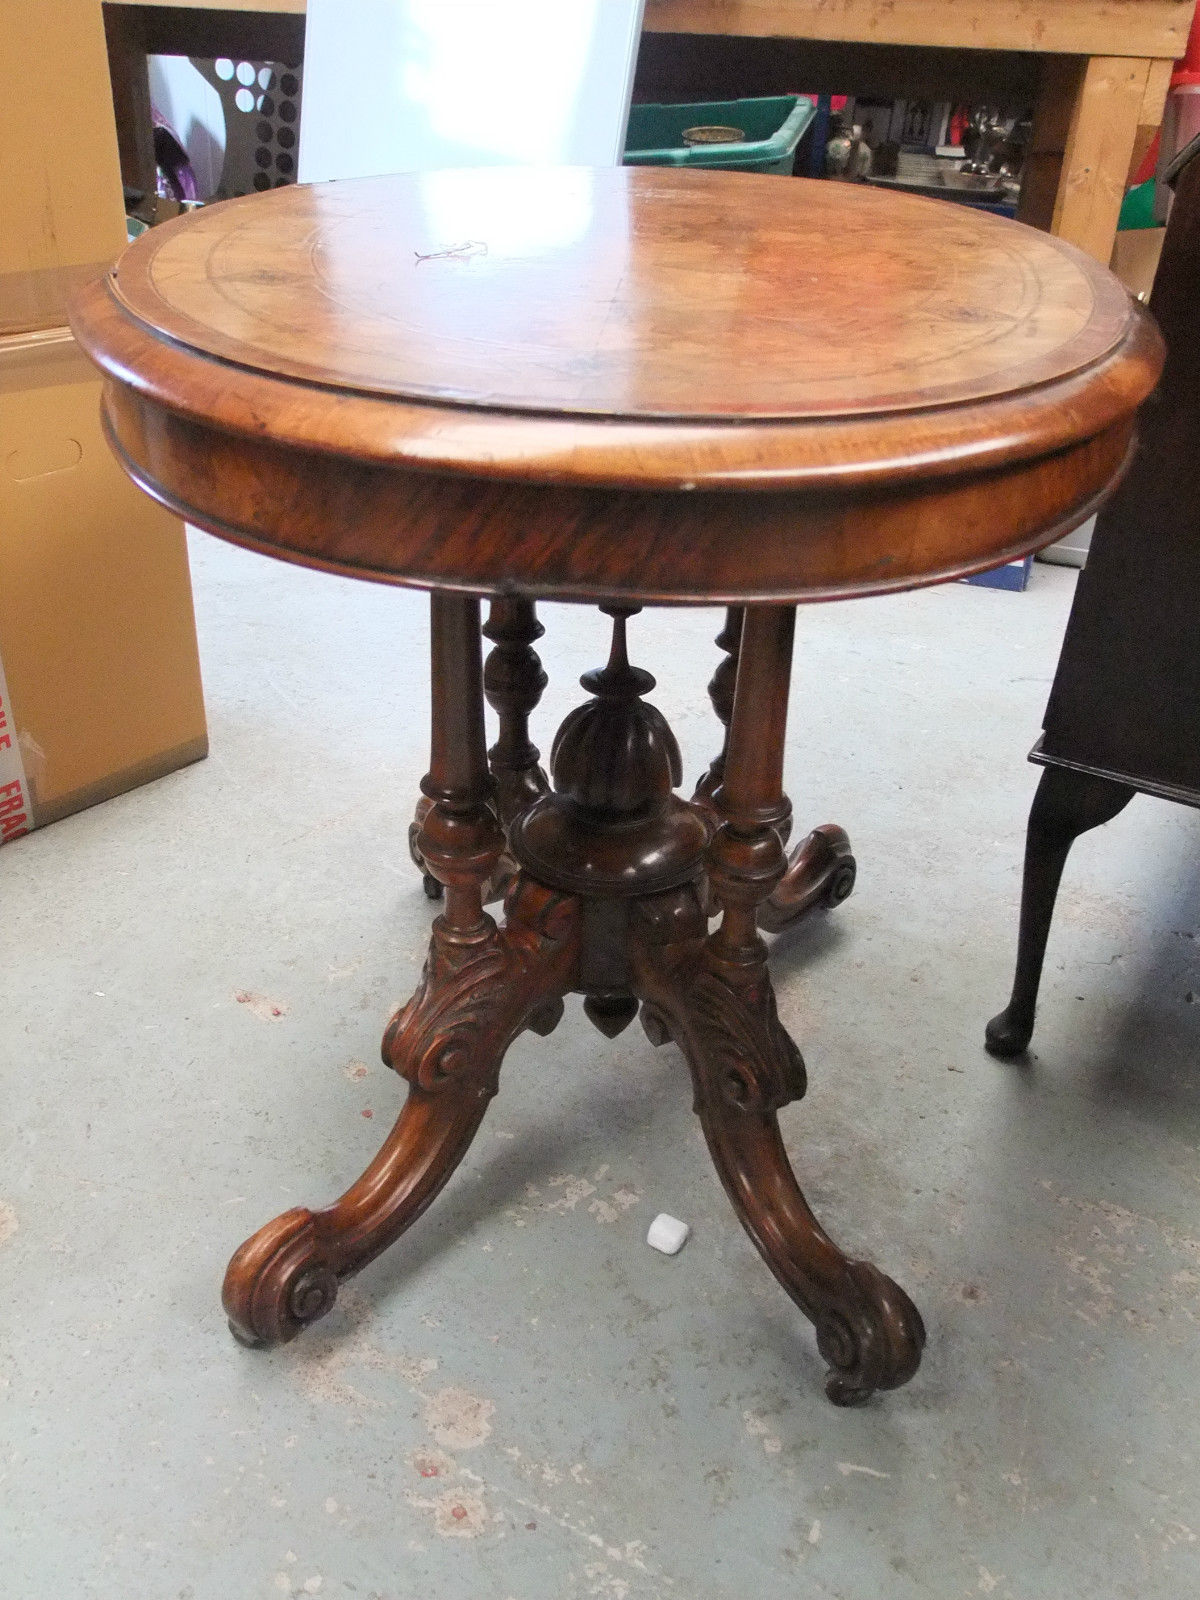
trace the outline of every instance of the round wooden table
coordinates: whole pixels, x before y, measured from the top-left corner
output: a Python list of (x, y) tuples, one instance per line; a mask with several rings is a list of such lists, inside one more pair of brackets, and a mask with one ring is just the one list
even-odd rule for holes
[[(106, 374), (105, 414), (112, 445), (137, 483), (191, 521), (235, 542), (303, 565), (432, 590), (432, 753), (413, 846), (431, 894), (445, 894), (420, 988), (387, 1027), (382, 1054), (411, 1086), (397, 1123), (370, 1168), (329, 1208), (291, 1210), (256, 1233), (232, 1258), (223, 1294), (234, 1331), (249, 1344), (284, 1342), (329, 1310), (341, 1281), (389, 1245), (432, 1200), (465, 1152), (495, 1091), (504, 1050), (522, 1030), (551, 1031), (571, 991), (609, 1037), (639, 1014), (650, 1039), (685, 1051), (708, 1147), (740, 1219), (783, 1286), (815, 1325), (832, 1399), (849, 1404), (913, 1376), (925, 1336), (906, 1293), (870, 1263), (846, 1259), (813, 1217), (788, 1163), (775, 1113), (805, 1091), (804, 1063), (779, 1023), (759, 930), (848, 893), (854, 864), (841, 829), (818, 829), (787, 863), (782, 761), (796, 603), (890, 591), (975, 572), (1049, 543), (1099, 506), (1130, 456), (1135, 410), (1158, 378), (1162, 348), (1152, 324), (1109, 274), (1062, 242), (986, 214), (861, 187), (699, 171), (466, 170), (289, 188), (208, 208), (146, 234), (75, 305), (76, 335)], [(726, 742), (690, 801), (682, 797), (679, 746), (647, 695), (655, 680), (628, 660), (625, 623), (645, 603), (727, 604), (712, 695)], [(599, 602), (613, 617), (612, 652), (554, 738), (548, 781), (527, 728), (545, 681), (536, 652), (535, 599)], [(482, 663), (479, 596), (490, 596), (488, 665)], [(486, 749), (484, 693), (499, 715), (499, 742)], [(503, 890), (506, 916), (499, 927), (483, 906)]]

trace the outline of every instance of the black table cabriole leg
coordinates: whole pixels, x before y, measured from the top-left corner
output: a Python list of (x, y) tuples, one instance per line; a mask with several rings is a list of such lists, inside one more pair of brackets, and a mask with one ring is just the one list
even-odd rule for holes
[(985, 1044), (990, 1053), (1001, 1058), (1015, 1057), (1025, 1051), (1031, 1039), (1046, 946), (1063, 869), (1073, 843), (1082, 834), (1115, 818), (1137, 791), (1114, 780), (1048, 765), (1042, 774), (1030, 812), (1027, 832), (1016, 968), (1010, 1003), (986, 1025)]

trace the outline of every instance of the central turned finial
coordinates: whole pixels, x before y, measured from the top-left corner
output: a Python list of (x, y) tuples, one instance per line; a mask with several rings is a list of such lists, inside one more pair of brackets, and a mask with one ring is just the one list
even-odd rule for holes
[(570, 713), (556, 734), (551, 753), (551, 768), (556, 792), (597, 819), (630, 818), (662, 807), (683, 777), (679, 747), (662, 714), (641, 698), (656, 686), (651, 673), (629, 665), (625, 621), (640, 608), (609, 606), (600, 608), (614, 618), (610, 654), (606, 667), (586, 672), (579, 681), (595, 698)]
[(683, 776), (679, 745), (661, 713), (642, 697), (656, 685), (652, 674), (629, 664), (625, 622), (641, 607), (613, 604), (600, 607), (614, 619), (608, 664), (584, 674), (580, 681), (593, 697), (568, 715), (556, 735), (550, 757), (555, 792), (534, 804), (510, 827), (510, 847), (521, 865), (540, 881), (569, 891), (605, 897), (639, 895), (671, 887), (698, 875), (707, 835), (701, 812), (673, 793)]
[(613, 698), (627, 698), (631, 695), (642, 696), (655, 686), (656, 680), (651, 674), (643, 669), (631, 667), (628, 659), (626, 622), (629, 617), (638, 614), (640, 606), (611, 604), (598, 607), (603, 613), (614, 618), (609, 659), (604, 669), (593, 669), (582, 675), (579, 683), (593, 694)]

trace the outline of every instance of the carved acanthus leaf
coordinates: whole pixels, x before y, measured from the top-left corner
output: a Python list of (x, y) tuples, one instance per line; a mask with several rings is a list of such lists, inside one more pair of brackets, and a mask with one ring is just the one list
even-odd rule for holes
[(772, 1111), (804, 1095), (807, 1074), (799, 1051), (779, 1022), (774, 996), (765, 973), (746, 984), (734, 984), (709, 967), (695, 975), (688, 987), (691, 1033), (702, 1051), (700, 1067), (707, 1088), (729, 1104), (758, 1111)]
[(575, 937), (574, 903), (541, 886), (518, 880), (508, 900), (509, 922), (498, 930), (493, 923), (478, 944), (462, 944), (436, 923), (421, 982), (411, 1000), (393, 1018), (384, 1036), (383, 1059), (413, 1085), (433, 1093), (453, 1083), (461, 1086), (475, 1079), (479, 1094), (494, 1094), (504, 1047), (529, 1022), (532, 1012), (545, 1012), (547, 958), (553, 945), (567, 946)]

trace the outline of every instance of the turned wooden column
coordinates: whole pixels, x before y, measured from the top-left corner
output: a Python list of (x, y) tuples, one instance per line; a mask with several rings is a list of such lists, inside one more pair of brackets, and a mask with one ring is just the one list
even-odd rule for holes
[[(708, 685), (709, 699), (723, 731), (721, 748), (697, 784), (693, 797), (696, 802), (710, 806), (717, 817), (723, 809), (720, 792), (728, 758), (730, 730), (745, 614), (744, 607), (728, 607), (724, 623), (714, 641), (724, 653)], [(778, 832), (782, 843), (786, 845), (792, 826), (792, 805), (781, 786), (772, 821)]]
[(483, 633), (494, 644), (484, 665), (484, 687), (488, 701), (499, 718), (499, 737), (488, 753), (499, 815), (504, 825), (548, 790), (548, 779), (539, 764), (539, 750), (529, 737), (529, 716), (538, 704), (548, 680), (533, 645), (544, 633), (531, 601), (515, 597), (493, 598)]
[(749, 607), (743, 620), (734, 696), (718, 800), (722, 821), (709, 848), (706, 869), (724, 915), (711, 940), (715, 959), (732, 970), (754, 968), (765, 962), (766, 950), (757, 928), (758, 908), (780, 882), (788, 865), (778, 825), (782, 799), (782, 777), (795, 617), (794, 607)]
[(483, 888), (491, 876), (504, 848), (504, 836), (490, 803), (492, 787), (488, 765), (484, 715), (479, 601), (437, 592), (431, 596), (431, 763), (420, 789), (431, 803), (421, 822), (418, 847), (429, 871), (446, 889), (446, 907), (440, 922), (443, 932), (463, 941), (477, 938), (492, 922), (483, 912)]

